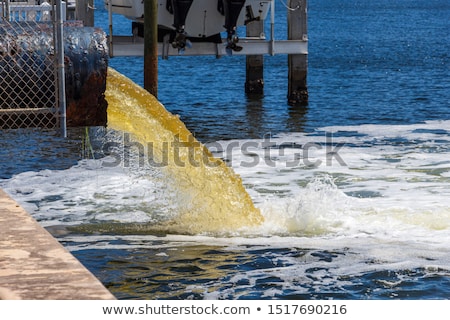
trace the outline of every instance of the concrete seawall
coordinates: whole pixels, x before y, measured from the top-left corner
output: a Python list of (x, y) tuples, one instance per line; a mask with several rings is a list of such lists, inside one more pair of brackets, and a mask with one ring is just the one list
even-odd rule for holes
[(84, 300), (91, 299), (98, 300), (115, 298), (78, 260), (42, 227), (21, 207), (0, 188), (0, 299), (19, 299), (34, 300), (38, 299), (53, 300)]

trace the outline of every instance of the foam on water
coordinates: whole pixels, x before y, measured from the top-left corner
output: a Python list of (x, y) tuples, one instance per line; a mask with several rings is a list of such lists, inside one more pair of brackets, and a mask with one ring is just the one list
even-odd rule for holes
[[(446, 296), (446, 280), (450, 275), (448, 268), (450, 252), (447, 245), (438, 241), (409, 241), (388, 236), (355, 234), (351, 236), (325, 236), (303, 237), (284, 236), (219, 238), (215, 237), (167, 235), (163, 238), (154, 236), (66, 236), (62, 240), (71, 251), (83, 258), (85, 252), (97, 252), (96, 259), (115, 266), (113, 273), (124, 274), (114, 287), (120, 295), (127, 291), (130, 297), (139, 297), (139, 291), (152, 292), (154, 286), (160, 286), (156, 293), (140, 297), (165, 298), (177, 297), (190, 298), (200, 297), (207, 299), (288, 297), (298, 298), (325, 297), (352, 297), (353, 293), (359, 300), (365, 294), (370, 298), (378, 295), (396, 297), (405, 289), (404, 297), (424, 289), (417, 284), (410, 293), (408, 283), (420, 283), (429, 281), (435, 285), (441, 281), (443, 286), (429, 293), (435, 298)], [(108, 275), (111, 268), (106, 265), (102, 268), (106, 283), (114, 282), (114, 277)], [(132, 281), (138, 279), (131, 288), (126, 285), (127, 281)], [(186, 279), (186, 271), (190, 274), (191, 282)], [(128, 261), (131, 256), (133, 261), (131, 269)]]
[[(372, 258), (389, 266), (402, 265), (444, 268), (449, 265), (450, 221), (450, 161), (450, 135), (445, 129), (450, 123), (440, 121), (406, 126), (370, 126), (322, 128), (313, 134), (300, 133), (271, 138), (272, 146), (269, 154), (266, 147), (257, 147), (259, 140), (251, 150), (236, 148), (227, 157), (234, 170), (241, 176), (247, 189), (265, 218), (263, 225), (250, 228), (233, 238), (184, 237), (166, 236), (174, 241), (223, 244), (230, 248), (251, 245), (272, 247), (297, 246), (327, 250), (350, 250), (359, 256), (359, 265), (350, 267), (347, 254), (345, 265), (336, 264), (336, 273), (348, 268), (370, 269), (366, 262)], [(2, 182), (2, 186), (44, 225), (69, 225), (107, 221), (154, 223), (165, 219), (176, 211), (176, 197), (166, 185), (159, 171), (149, 166), (146, 170), (120, 167), (103, 167), (104, 160), (84, 160), (68, 170), (49, 170), (22, 173)], [(308, 143), (313, 143), (308, 161), (322, 160), (309, 167), (304, 158), (294, 167), (288, 166)], [(325, 132), (334, 132), (333, 148), (327, 150)], [(336, 160), (337, 154), (327, 166), (327, 153), (331, 150), (337, 153), (345, 165)], [(221, 141), (223, 150), (234, 141)], [(253, 166), (242, 166), (251, 156)], [(282, 144), (287, 145), (292, 147), (276, 148)], [(263, 160), (272, 159), (274, 163)], [(240, 141), (239, 145), (249, 141)]]
[[(406, 239), (428, 238), (432, 239), (440, 233), (447, 236), (441, 239), (447, 241), (450, 224), (450, 204), (448, 200), (450, 192), (449, 172), (450, 168), (450, 134), (445, 128), (450, 124), (447, 120), (407, 126), (383, 126), (331, 127), (318, 129), (324, 133), (286, 135), (271, 139), (272, 149), (269, 154), (266, 147), (251, 151), (259, 153), (259, 159), (278, 158), (276, 165), (262, 160), (256, 167), (248, 169), (238, 164), (246, 161), (246, 154), (233, 154), (234, 169), (240, 174), (267, 219), (266, 225), (269, 229), (274, 226), (280, 231), (319, 234), (328, 232), (347, 235), (360, 233), (402, 236)], [(301, 159), (296, 167), (290, 167), (296, 157)], [(288, 152), (281, 145), (292, 146)], [(308, 143), (311, 149), (305, 153)]]
[(170, 218), (171, 212), (172, 195), (167, 191), (167, 187), (158, 172), (147, 169), (145, 173), (138, 175), (129, 169), (121, 167), (109, 168), (102, 167), (102, 161), (92, 160), (82, 160), (77, 165), (65, 170), (45, 170), (37, 172), (27, 172), (14, 176), (7, 184), (7, 190), (14, 198), (19, 200), (27, 211), (33, 213), (34, 217), (44, 226), (61, 225), (73, 225), (95, 221), (114, 221), (143, 223)]
[[(150, 228), (147, 235), (127, 235), (118, 228), (111, 231), (116, 235), (66, 235), (60, 238), (71, 251), (82, 254), (85, 250), (110, 249), (120, 255), (137, 250), (147, 250), (144, 255), (154, 263), (170, 263), (175, 268), (194, 257), (210, 279), (189, 284), (178, 293), (181, 297), (187, 292), (206, 298), (249, 297), (255, 291), (255, 297), (301, 296), (310, 297), (312, 292), (323, 292), (325, 287), (334, 292), (358, 292), (358, 276), (363, 275), (366, 282), (375, 281), (374, 290), (396, 288), (416, 279), (443, 279), (449, 277), (450, 253), (450, 137), (450, 121), (431, 121), (410, 125), (370, 125), (322, 127), (311, 133), (292, 133), (256, 140), (219, 141), (207, 144), (212, 154), (223, 159), (240, 177), (253, 202), (264, 218), (263, 224), (242, 224), (232, 237), (225, 237), (218, 222), (214, 227), (215, 232), (204, 233), (202, 223), (210, 220), (196, 219), (189, 221), (192, 235), (162, 234)], [(159, 225), (180, 215), (180, 192), (167, 183), (167, 175), (159, 168), (139, 165), (139, 154), (131, 147), (131, 166), (110, 166), (114, 159), (107, 155), (96, 160), (86, 159), (66, 170), (48, 170), (24, 172), (2, 181), (0, 185), (18, 201), (46, 227), (88, 224), (95, 227), (104, 223)], [(105, 142), (114, 141), (122, 133), (106, 128), (104, 136)], [(169, 266), (167, 276), (181, 282), (185, 281), (185, 272), (177, 276)], [(209, 216), (219, 215), (225, 220), (234, 218), (222, 210), (217, 213), (211, 206)], [(158, 297), (178, 297), (176, 292), (166, 296), (160, 291)], [(142, 263), (147, 267), (148, 259)], [(138, 231), (135, 227), (130, 233)]]
[[(271, 147), (263, 146), (268, 140), (225, 141), (219, 142), (212, 151), (222, 156), (242, 178), (249, 193), (265, 218), (264, 224), (247, 230), (249, 235), (317, 236), (329, 234), (345, 235), (364, 234), (399, 235), (416, 240), (418, 236), (432, 239), (436, 234), (448, 235), (450, 227), (450, 160), (450, 134), (444, 128), (449, 126), (449, 122), (430, 122), (408, 126), (370, 126), (321, 128), (317, 133), (285, 135), (271, 138)], [(25, 172), (3, 182), (2, 186), (17, 199), (45, 225), (60, 224), (74, 224), (91, 221), (152, 222), (172, 217), (178, 194), (173, 194), (160, 170), (150, 166), (134, 168), (102, 166), (109, 161), (107, 157), (97, 160), (84, 160), (68, 170), (45, 170), (38, 172)], [(228, 154), (217, 152), (218, 144), (225, 150), (231, 144), (242, 145), (251, 142), (252, 148), (235, 148)], [(335, 133), (332, 142), (323, 132)], [(304, 150), (309, 143), (310, 148), (307, 155)]]
[[(318, 168), (286, 175), (264, 190), (264, 184), (270, 184), (270, 179), (254, 179), (243, 169), (244, 180), (265, 218), (265, 223), (238, 236), (222, 238), (197, 235), (87, 235), (68, 234), (59, 238), (64, 245), (94, 270), (104, 260), (106, 271), (114, 266), (114, 272), (102, 272), (105, 282), (117, 272), (124, 273), (116, 287), (118, 296), (134, 297), (140, 289), (126, 289), (124, 279), (130, 278), (149, 277), (149, 282), (142, 282), (142, 291), (150, 290), (149, 283), (156, 283), (167, 276), (174, 283), (185, 283), (185, 272), (176, 273), (177, 268), (186, 269), (186, 261), (192, 261), (193, 274), (204, 277), (178, 289), (172, 287), (166, 292), (162, 289), (155, 295), (141, 297), (163, 298), (200, 296), (206, 299), (249, 297), (253, 295), (258, 298), (284, 297), (288, 294), (294, 297), (325, 297), (328, 291), (332, 296), (359, 291), (358, 285), (366, 288), (368, 297), (392, 293), (394, 298), (411, 281), (422, 281), (450, 277), (450, 251), (450, 211), (445, 195), (433, 192), (422, 199), (409, 195), (410, 184), (409, 179), (385, 179), (372, 167), (360, 169), (354, 164), (352, 169), (358, 172), (357, 177), (326, 175)], [(86, 160), (67, 170), (22, 173), (3, 183), (4, 187), (46, 226), (111, 221), (151, 223), (171, 214), (170, 205), (174, 200), (156, 174), (151, 172), (144, 175), (122, 168), (101, 168), (100, 161)], [(134, 268), (118, 263), (107, 265), (108, 261), (127, 261), (129, 253), (132, 257)], [(96, 261), (94, 266), (90, 266), (90, 256), (83, 258), (85, 252), (95, 252)], [(366, 198), (346, 195), (347, 190), (361, 193), (365, 189)], [(432, 187), (446, 190), (448, 183), (436, 181)], [(360, 170), (373, 177), (362, 181)], [(291, 194), (285, 190), (288, 184), (296, 185)], [(393, 173), (400, 174), (402, 167), (388, 169)], [(269, 175), (271, 170), (259, 169), (260, 175)], [(358, 159), (355, 155), (354, 160), (366, 163), (364, 156)], [(143, 274), (136, 273), (142, 263)], [(420, 188), (424, 194), (428, 194), (427, 188)], [(372, 197), (374, 189), (381, 194)], [(365, 277), (364, 284), (358, 277)]]

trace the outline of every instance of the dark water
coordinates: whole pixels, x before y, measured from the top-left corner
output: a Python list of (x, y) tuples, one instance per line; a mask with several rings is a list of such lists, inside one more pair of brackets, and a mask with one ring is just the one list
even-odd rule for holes
[[(79, 259), (120, 299), (314, 299), (448, 299), (450, 287), (449, 273), (443, 270), (429, 270), (425, 268), (394, 270), (375, 270), (362, 273), (336, 275), (334, 269), (340, 260), (352, 254), (349, 250), (337, 251), (328, 251), (297, 248), (265, 248), (253, 245), (230, 250), (221, 246), (206, 245), (187, 245), (179, 252), (174, 253), (161, 248), (161, 241), (154, 241), (154, 248), (114, 249), (107, 250), (91, 249), (75, 251), (75, 256)], [(299, 261), (309, 265), (304, 268), (298, 268)], [(144, 240), (141, 245), (145, 246), (152, 244)], [(168, 252), (170, 256), (161, 255), (161, 252)], [(367, 264), (377, 262), (367, 260)], [(129, 239), (125, 244), (130, 245)]]
[[(201, 142), (235, 139), (261, 139), (265, 134), (314, 137), (322, 133), (322, 127), (337, 126), (336, 136), (348, 139), (348, 161), (357, 160), (356, 171), (333, 172), (337, 186), (346, 190), (347, 195), (378, 202), (353, 215), (354, 204), (328, 228), (334, 232), (309, 236), (296, 233), (282, 235), (262, 232), (259, 237), (222, 239), (213, 237), (161, 236), (70, 235), (59, 237), (60, 241), (120, 299), (448, 299), (450, 290), (450, 237), (448, 191), (450, 169), (448, 165), (450, 105), (450, 2), (446, 0), (346, 0), (340, 1), (310, 0), (308, 7), (309, 66), (308, 75), (309, 102), (307, 106), (295, 107), (287, 105), (287, 56), (265, 57), (265, 94), (261, 97), (247, 97), (244, 92), (245, 57), (172, 57), (159, 63), (159, 99), (170, 112), (177, 113)], [(23, 202), (32, 203), (25, 197), (20, 199), (27, 178), (24, 173), (49, 169), (60, 170), (72, 168), (85, 154), (82, 141), (85, 131), (71, 129), (67, 141), (52, 133), (36, 131), (19, 134), (15, 131), (2, 133), (0, 178), (7, 179), (19, 174), (13, 183), (1, 185)], [(280, 189), (303, 188), (318, 171), (306, 171), (304, 178), (292, 178), (299, 171), (263, 171), (254, 173), (237, 169), (257, 199), (268, 193), (279, 200), (289, 193)], [(142, 58), (111, 58), (110, 65), (142, 86)], [(341, 196), (321, 186), (315, 188), (314, 206), (333, 212), (333, 207), (340, 205)], [(279, 39), (286, 37), (285, 10), (281, 1), (276, 1), (276, 34)], [(96, 24), (107, 30), (107, 14), (101, 2), (96, 0)], [(34, 209), (38, 218), (43, 208), (61, 210), (53, 200), (32, 201), (39, 204)], [(129, 33), (129, 21), (117, 19), (114, 32), (124, 34)], [(258, 175), (276, 180), (265, 189), (256, 187)], [(386, 209), (385, 201), (409, 205), (404, 210)], [(421, 193), (434, 198), (422, 205), (416, 194)], [(55, 181), (64, 177), (65, 172), (55, 175)], [(393, 217), (408, 223), (399, 225)], [(436, 212), (428, 207), (442, 207)], [(411, 212), (413, 216), (405, 216), (403, 211)], [(96, 214), (87, 212), (90, 220)], [(416, 173), (426, 173), (426, 179)]]

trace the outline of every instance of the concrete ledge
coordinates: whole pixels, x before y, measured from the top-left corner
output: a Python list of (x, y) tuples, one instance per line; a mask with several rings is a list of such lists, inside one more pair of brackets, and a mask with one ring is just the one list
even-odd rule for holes
[(0, 299), (20, 299), (33, 300), (37, 299), (54, 300), (116, 299), (113, 295), (66, 249), (42, 227), (22, 208), (0, 188)]

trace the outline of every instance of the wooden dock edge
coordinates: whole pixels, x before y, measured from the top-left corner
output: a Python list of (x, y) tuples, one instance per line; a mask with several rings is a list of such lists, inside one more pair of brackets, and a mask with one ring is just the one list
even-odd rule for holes
[(92, 273), (88, 270), (65, 248), (47, 231), (34, 220), (23, 208), (0, 188), (0, 300), (22, 299), (27, 300), (114, 300), (115, 298)]

